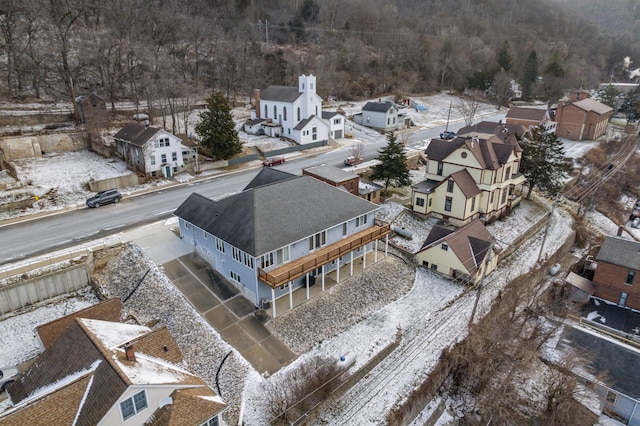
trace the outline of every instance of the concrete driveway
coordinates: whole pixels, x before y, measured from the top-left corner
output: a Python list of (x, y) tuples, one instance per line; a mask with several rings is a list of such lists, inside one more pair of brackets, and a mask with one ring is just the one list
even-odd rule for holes
[(238, 290), (229, 283), (194, 252), (192, 252), (162, 264), (166, 274), (177, 288), (183, 293), (198, 312), (218, 331), (225, 341), (231, 345), (259, 372), (272, 374), (295, 359), (296, 355), (264, 326), (253, 314), (255, 310), (254, 304), (239, 294)]

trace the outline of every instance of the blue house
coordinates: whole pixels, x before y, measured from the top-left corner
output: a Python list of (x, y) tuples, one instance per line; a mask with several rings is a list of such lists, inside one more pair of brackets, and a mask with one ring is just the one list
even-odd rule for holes
[(179, 219), (181, 238), (195, 247), (198, 253), (241, 291), (246, 298), (255, 302), (256, 306), (262, 306), (269, 300), (275, 317), (275, 300), (290, 293), (297, 288), (313, 285), (319, 279), (324, 289), (325, 275), (336, 270), (336, 281), (340, 280), (338, 267), (361, 260), (366, 263), (366, 254), (377, 249), (379, 239), (385, 237), (385, 255), (390, 225), (375, 219), (375, 212), (379, 206), (308, 176), (298, 176), (265, 167), (241, 192), (220, 200), (214, 201), (196, 193), (191, 194), (174, 213)]

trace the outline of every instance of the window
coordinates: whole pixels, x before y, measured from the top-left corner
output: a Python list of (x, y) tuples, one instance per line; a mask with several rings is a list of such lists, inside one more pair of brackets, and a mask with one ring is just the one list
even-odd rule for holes
[(153, 143), (154, 148), (159, 148), (159, 142), (158, 140), (154, 140)]
[(233, 259), (237, 261), (242, 263), (242, 251), (239, 249), (235, 247), (232, 247), (232, 255)]
[(220, 239), (216, 237), (216, 248), (219, 252), (224, 253), (225, 253), (224, 242)]
[(335, 125), (339, 125), (341, 123), (341, 119), (339, 118), (335, 119), (334, 118), (334, 123)]
[(219, 426), (219, 422), (217, 414), (216, 416), (200, 424), (199, 426)]
[(189, 222), (184, 222), (185, 229), (189, 229), (191, 225), (190, 224)]
[(287, 289), (289, 287), (289, 283), (287, 281), (287, 283), (279, 287), (279, 291), (280, 289), (281, 291)]
[(297, 111), (297, 121), (300, 121), (301, 119), (301, 110), (298, 106)]
[(208, 235), (206, 231), (203, 230), (203, 237), (204, 239), (208, 239)]
[(175, 161), (173, 162), (177, 161), (177, 152), (172, 152), (172, 161)]
[(238, 274), (233, 271), (229, 271), (230, 278), (234, 281), (238, 282), (236, 283), (241, 283), (239, 274)]
[(445, 202), (444, 210), (450, 212), (452, 208), (452, 197), (446, 197)]
[(628, 271), (627, 277), (625, 281), (625, 284), (629, 284), (632, 285), (633, 283), (634, 278), (635, 274), (635, 271), (630, 271), (632, 270)]
[(505, 175), (505, 180), (509, 179), (511, 176), (511, 167), (507, 167)]
[(416, 200), (416, 205), (420, 207), (424, 207), (425, 203), (425, 199), (423, 198), (417, 197)]
[(467, 152), (463, 151), (461, 154), (461, 156), (463, 159), (467, 158)]
[(370, 121), (370, 116), (367, 116), (366, 119), (367, 123), (371, 122)]
[(253, 269), (254, 267), (254, 262), (253, 257), (252, 257), (247, 254), (245, 254), (244, 257), (244, 263), (248, 268)]
[(619, 305), (624, 307), (626, 304), (626, 302), (628, 295), (626, 292), (621, 292), (620, 297), (618, 304)]
[(503, 205), (506, 201), (507, 189), (503, 189), (502, 192), (501, 202)]
[(494, 192), (492, 191), (490, 195), (490, 203), (493, 203), (494, 201)]
[(266, 104), (264, 108), (264, 113), (265, 117), (263, 118), (268, 118), (268, 108)]
[(166, 163), (167, 161), (167, 155), (165, 154), (161, 154), (161, 163)]
[(449, 180), (447, 183), (447, 192), (452, 193), (453, 191), (454, 186), (454, 182), (453, 180)]
[(345, 236), (347, 235), (348, 231), (348, 227), (346, 222), (344, 223), (343, 224), (342, 235)]
[(309, 237), (309, 251), (312, 251), (325, 245), (326, 243), (326, 231), (325, 231), (318, 233), (313, 236)]
[(151, 165), (155, 165), (156, 163), (156, 157), (153, 155), (151, 155), (150, 158), (150, 163)]
[(126, 420), (133, 416), (144, 409), (148, 406), (145, 392), (144, 390), (125, 400), (120, 403), (120, 408), (123, 420)]
[(262, 256), (260, 262), (262, 266), (262, 268), (266, 268), (272, 266), (274, 263), (274, 253), (272, 252)]
[(441, 243), (441, 249), (444, 251), (448, 251), (448, 245), (443, 243), (442, 245)]
[(287, 108), (285, 107), (283, 107), (283, 118), (286, 122), (287, 118)]
[(367, 223), (367, 215), (363, 215), (356, 218), (356, 227), (358, 227), (362, 226)]
[(435, 264), (431, 264), (431, 265), (430, 269), (434, 271), (437, 271), (437, 265)]
[(432, 198), (430, 198), (428, 203), (428, 207), (431, 207), (432, 203)]
[(471, 211), (472, 213), (475, 209), (475, 195), (471, 200)]
[(442, 162), (438, 162), (437, 169), (437, 174), (438, 176), (442, 176), (443, 174), (443, 164)]
[(289, 246), (276, 250), (276, 264), (279, 265), (285, 263), (289, 261)]
[(274, 121), (277, 117), (277, 107), (275, 104), (273, 107), (273, 115)]

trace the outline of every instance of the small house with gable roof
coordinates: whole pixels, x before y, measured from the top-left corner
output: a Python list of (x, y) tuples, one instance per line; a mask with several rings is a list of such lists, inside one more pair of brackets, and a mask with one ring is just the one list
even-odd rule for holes
[(606, 132), (609, 120), (614, 112), (612, 108), (589, 97), (589, 94), (583, 90), (575, 90), (571, 95), (568, 101), (563, 99), (558, 103), (558, 107), (555, 118), (557, 122), (556, 134), (561, 137), (573, 140), (594, 140), (604, 135)]
[(399, 113), (398, 109), (392, 101), (368, 101), (362, 109), (361, 113), (354, 115), (353, 119), (358, 124), (385, 132), (386, 131), (395, 130), (401, 127)]
[(492, 272), (497, 264), (497, 257), (494, 252), (492, 244), (493, 238), (488, 230), (480, 220), (476, 219), (464, 226), (454, 230), (437, 225), (432, 228), (422, 247), (415, 255), (417, 263), (426, 268), (462, 281), (472, 285), (477, 283), (483, 276)]
[(162, 129), (136, 123), (129, 123), (114, 135), (114, 139), (116, 147), (116, 153), (136, 171), (143, 174), (147, 177), (169, 177), (184, 170), (183, 151), (188, 150), (182, 143), (180, 138)]

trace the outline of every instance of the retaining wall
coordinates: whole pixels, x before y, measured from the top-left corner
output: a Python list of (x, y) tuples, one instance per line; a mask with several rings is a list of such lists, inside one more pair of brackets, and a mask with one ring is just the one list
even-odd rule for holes
[(130, 174), (127, 175), (111, 178), (95, 181), (90, 181), (89, 186), (90, 190), (94, 192), (102, 191), (113, 188), (125, 188), (138, 185), (141, 183), (138, 174)]

